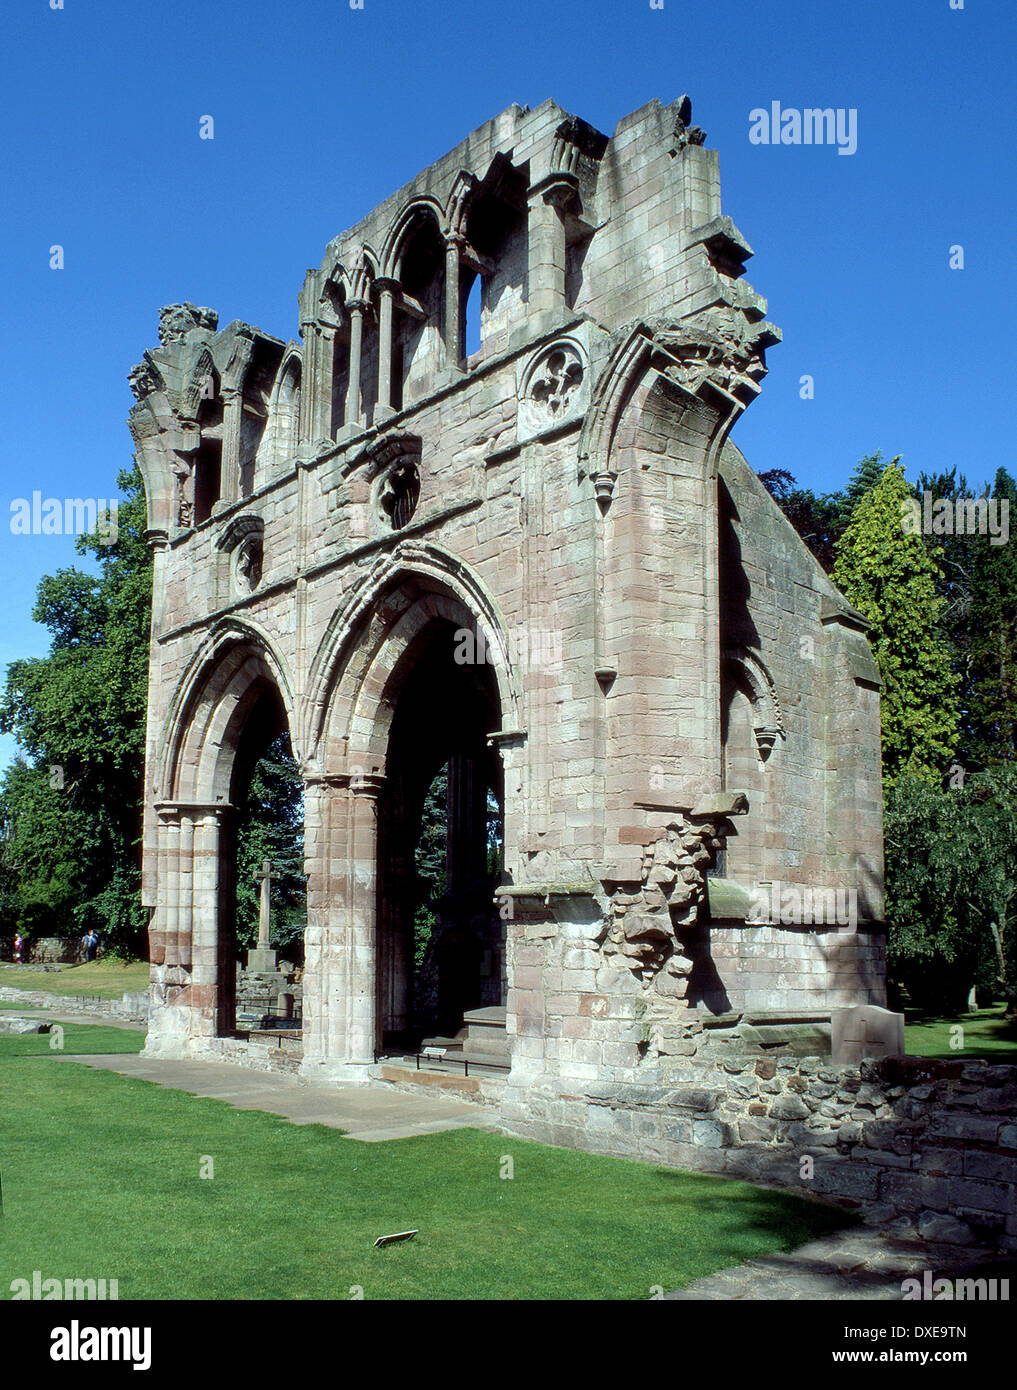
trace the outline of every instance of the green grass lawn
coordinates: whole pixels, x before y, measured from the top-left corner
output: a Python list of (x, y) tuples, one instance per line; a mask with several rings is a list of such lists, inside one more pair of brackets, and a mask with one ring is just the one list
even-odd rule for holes
[(10, 967), (0, 970), (0, 986), (66, 995), (84, 995), (103, 998), (119, 998), (123, 993), (147, 989), (149, 982), (149, 966), (147, 962), (125, 962), (103, 959), (80, 965), (62, 965), (58, 971), (29, 970)]
[[(302, 1126), (73, 1063), (21, 1055), (3, 1038), (0, 1054), (0, 1140), (5, 1218), (0, 1224), (0, 1298), (15, 1278), (117, 1278), (121, 1299), (348, 1299), (357, 1285), (372, 1299), (648, 1299), (656, 1285), (668, 1290), (754, 1256), (791, 1248), (846, 1224), (845, 1215), (805, 1199), (734, 1182), (540, 1145), (474, 1129), (376, 1143), (356, 1142), (322, 1126)], [(416, 1240), (381, 1250), (371, 1248), (376, 1236), (417, 1227)], [(214, 1178), (199, 1177), (203, 1155), (214, 1160)], [(499, 1177), (505, 1155), (513, 1158), (514, 1178)]]
[[(945, 1018), (909, 1012), (906, 1016), (905, 1044), (908, 1055), (956, 1059), (988, 1058), (995, 1061), (1017, 1063), (1017, 1026), (1007, 1022), (1003, 1004), (995, 1007)], [(952, 1039), (963, 1043), (963, 1047), (951, 1046)], [(958, 1025), (963, 1030), (961, 1034), (951, 1033)]]
[[(60, 1051), (67, 1055), (137, 1053), (141, 1051), (146, 1037), (145, 1031), (74, 1023), (53, 1023), (51, 1032), (40, 1034), (0, 1035), (0, 1069), (7, 1070), (3, 1065), (10, 1059), (32, 1057), (49, 1057)], [(37, 1014), (42, 1022), (46, 1015)], [(4, 1151), (0, 1147), (0, 1160)]]

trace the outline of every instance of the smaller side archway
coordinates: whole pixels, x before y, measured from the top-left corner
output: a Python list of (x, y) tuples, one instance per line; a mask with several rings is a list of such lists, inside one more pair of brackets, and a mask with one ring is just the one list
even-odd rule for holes
[(236, 946), (235, 913), (235, 796), (261, 746), (292, 727), (292, 688), (285, 667), (266, 640), (252, 629), (231, 625), (213, 634), (191, 662), (171, 703), (162, 743), (166, 750), (155, 800), (156, 899), (150, 930), (152, 1003), (146, 1053), (181, 1056), (203, 1046), (210, 1038), (231, 1036), (235, 1027)]

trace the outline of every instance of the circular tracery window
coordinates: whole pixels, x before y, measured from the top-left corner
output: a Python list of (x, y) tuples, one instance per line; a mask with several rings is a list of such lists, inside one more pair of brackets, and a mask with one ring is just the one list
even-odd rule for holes
[(552, 350), (531, 380), (530, 398), (553, 416), (565, 413), (572, 395), (582, 383), (584, 374), (579, 355), (571, 345), (565, 344)]
[(420, 478), (417, 466), (409, 460), (403, 460), (389, 469), (382, 479), (378, 495), (378, 503), (381, 516), (395, 530), (403, 529), (415, 512), (420, 490)]

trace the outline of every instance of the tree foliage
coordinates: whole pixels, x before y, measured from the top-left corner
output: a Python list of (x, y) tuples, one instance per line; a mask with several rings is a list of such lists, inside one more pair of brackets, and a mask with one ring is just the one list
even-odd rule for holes
[(49, 655), (10, 664), (0, 702), (0, 730), (15, 736), (25, 755), (8, 769), (0, 783), (0, 804), (11, 835), (5, 850), (5, 913), (14, 925), (33, 934), (76, 935), (94, 925), (114, 948), (130, 953), (143, 947), (145, 916), (140, 905), (141, 799), (151, 601), (151, 561), (144, 539), (146, 513), (143, 486), (136, 468), (117, 476), (122, 498), (113, 543), (98, 533), (77, 538), (78, 554), (95, 556), (97, 575), (70, 566), (40, 580), (32, 616), (52, 634)]
[(961, 1011), (972, 984), (1004, 995), (1013, 1013), (1017, 965), (1017, 768), (1010, 766), (973, 775), (957, 786), (945, 789), (911, 773), (900, 776), (887, 797), (885, 820), (888, 908), (891, 925), (888, 954), (891, 971), (917, 1005)]
[(936, 590), (941, 574), (934, 555), (920, 534), (911, 534), (902, 527), (903, 506), (913, 494), (896, 459), (881, 472), (878, 482), (859, 497), (840, 541), (833, 578), (847, 598), (871, 623), (869, 637), (882, 678), (881, 717), (884, 782), (888, 789), (905, 770), (936, 781), (945, 774), (958, 744), (957, 680), (939, 621), (945, 602)]
[(236, 927), (238, 944), (248, 948), (256, 944), (260, 909), (260, 886), (254, 875), (268, 859), (276, 876), (271, 885), (271, 943), (299, 962), (303, 960), (303, 936), (306, 926), (306, 877), (304, 871), (304, 827), (303, 782), (291, 750), (288, 734), (280, 734), (257, 762), (237, 809), (236, 863)]
[(423, 966), (427, 947), (437, 921), (438, 905), (446, 890), (448, 767), (447, 763), (434, 779), (425, 797), (421, 817), (421, 828), (414, 859), (417, 882), (416, 903), (414, 911), (414, 972), (417, 977)]
[[(1012, 538), (1001, 544), (993, 544), (991, 538), (978, 536), (972, 572), (970, 612), (976, 619), (971, 628), (965, 724), (966, 751), (974, 767), (1017, 762), (1017, 549)], [(1008, 504), (1008, 517), (1017, 523), (1017, 488), (1013, 479), (1004, 469), (998, 469), (991, 497)]]
[(846, 487), (839, 492), (820, 494), (799, 486), (791, 473), (782, 469), (770, 470), (757, 475), (806, 545), (828, 574), (832, 571), (836, 560), (837, 546), (861, 497), (878, 482), (887, 465), (878, 451), (859, 461)]

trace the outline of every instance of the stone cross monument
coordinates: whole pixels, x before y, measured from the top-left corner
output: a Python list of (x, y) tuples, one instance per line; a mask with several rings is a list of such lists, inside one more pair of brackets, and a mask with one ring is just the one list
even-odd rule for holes
[(270, 948), (270, 935), (271, 915), (270, 896), (272, 879), (279, 876), (273, 874), (271, 861), (266, 859), (254, 874), (254, 878), (260, 882), (260, 905), (258, 938), (256, 948), (248, 952), (247, 970), (259, 973), (273, 973), (277, 971), (277, 953)]

